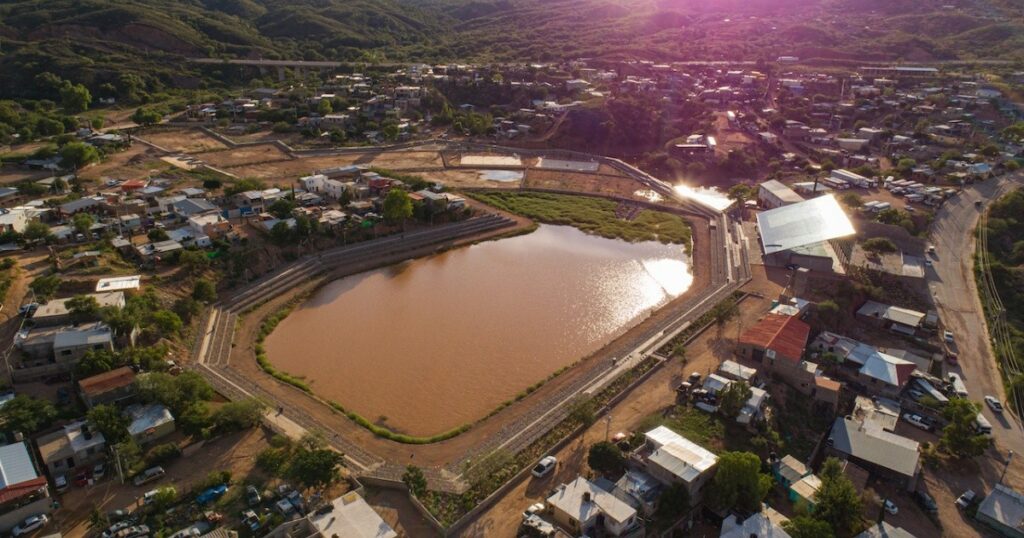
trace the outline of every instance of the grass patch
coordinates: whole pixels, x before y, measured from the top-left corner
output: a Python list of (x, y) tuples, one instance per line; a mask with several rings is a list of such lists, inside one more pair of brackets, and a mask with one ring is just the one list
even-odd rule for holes
[(707, 413), (692, 407), (682, 406), (676, 406), (667, 413), (660, 413), (647, 417), (636, 430), (642, 432), (648, 431), (659, 426), (665, 426), (693, 442), (705, 447), (714, 452), (721, 452), (726, 427), (720, 416)]
[(472, 192), (468, 194), (483, 203), (545, 223), (573, 226), (587, 233), (613, 239), (622, 239), (630, 242), (657, 241), (668, 244), (683, 244), (689, 254), (692, 239), (690, 226), (682, 217), (670, 213), (644, 209), (632, 220), (625, 220), (615, 216), (618, 203), (607, 199), (580, 195), (567, 195), (547, 193), (501, 191), (497, 192)]

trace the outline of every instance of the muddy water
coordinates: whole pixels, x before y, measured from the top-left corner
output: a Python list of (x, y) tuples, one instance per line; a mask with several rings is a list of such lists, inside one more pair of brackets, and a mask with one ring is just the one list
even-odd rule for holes
[(570, 226), (542, 226), (532, 234), (472, 246), (333, 281), (287, 317), (265, 341), (269, 358), (276, 367), (311, 380), (315, 392), (390, 428), (414, 435), (430, 435), (477, 420), (521, 390), (598, 349), (690, 286), (692, 277), (682, 246), (653, 243), (634, 244), (587, 235)]

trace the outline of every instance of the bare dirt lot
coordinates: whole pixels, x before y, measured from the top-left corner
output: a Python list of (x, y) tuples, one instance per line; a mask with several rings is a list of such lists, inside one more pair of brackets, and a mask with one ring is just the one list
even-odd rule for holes
[(199, 130), (183, 129), (156, 129), (142, 133), (143, 137), (148, 141), (172, 151), (185, 152), (197, 152), (226, 149), (226, 145)]
[(130, 179), (144, 179), (148, 177), (151, 170), (164, 168), (168, 165), (159, 159), (159, 152), (144, 144), (136, 143), (126, 150), (109, 154), (101, 163), (83, 169), (79, 174), (81, 178), (94, 180), (107, 177), (125, 180)]
[(270, 161), (285, 161), (292, 158), (275, 145), (265, 144), (266, 145), (248, 146), (203, 153), (199, 156), (202, 161), (219, 168), (228, 168), (237, 167)]
[(4, 165), (0, 167), (0, 184), (5, 184), (16, 183), (28, 180), (36, 180), (51, 177), (52, 173), (44, 170), (32, 170), (20, 166), (12, 165)]
[(651, 196), (652, 192), (634, 179), (620, 176), (610, 176), (532, 169), (527, 169), (525, 186), (529, 188), (558, 190), (620, 197), (634, 199), (640, 201), (652, 201)]
[[(443, 166), (440, 156), (436, 151), (381, 152), (353, 153), (325, 156), (315, 156), (286, 160), (283, 153), (278, 150), (281, 160), (256, 164), (244, 164), (230, 165), (230, 172), (240, 177), (249, 177), (261, 179), (272, 178), (283, 178), (290, 179), (312, 174), (314, 170), (349, 165), (363, 165), (391, 170), (397, 172), (407, 171), (413, 173), (419, 173), (427, 169), (441, 170)], [(217, 161), (238, 162), (236, 157), (212, 157), (218, 153), (206, 153), (198, 156), (215, 167)], [(252, 161), (265, 161), (271, 157), (262, 157)], [(228, 150), (234, 152), (239, 150)]]

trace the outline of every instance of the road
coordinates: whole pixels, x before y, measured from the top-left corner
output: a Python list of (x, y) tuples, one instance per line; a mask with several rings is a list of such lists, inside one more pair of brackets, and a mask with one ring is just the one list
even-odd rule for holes
[[(938, 211), (931, 231), (932, 243), (936, 249), (932, 269), (928, 274), (929, 285), (943, 325), (954, 333), (960, 365), (949, 370), (960, 373), (973, 400), (980, 401), (984, 395), (998, 395), (1001, 401), (1006, 402), (1005, 391), (992, 349), (974, 276), (975, 228), (983, 209), (975, 206), (977, 200), (986, 206), (1015, 185), (1024, 185), (1024, 174), (1015, 174), (973, 185), (948, 202)], [(1019, 421), (1008, 412), (1003, 416), (995, 414), (986, 406), (983, 412), (993, 425), (993, 434), (1000, 449), (1009, 449), (1018, 454), (1024, 454), (1024, 429)]]

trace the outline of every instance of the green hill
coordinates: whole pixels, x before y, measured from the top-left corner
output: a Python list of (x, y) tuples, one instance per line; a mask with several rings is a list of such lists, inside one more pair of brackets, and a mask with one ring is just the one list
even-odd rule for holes
[(0, 4), (0, 97), (33, 96), (33, 76), (47, 70), (95, 89), (127, 73), (137, 75), (151, 89), (163, 86), (197, 86), (239, 74), (183, 63), (185, 57), (422, 61), (533, 61), (580, 57), (637, 58), (657, 60), (719, 59), (770, 59), (783, 54), (857, 60), (898, 60), (915, 61), (962, 58), (1000, 58), (1024, 60), (1024, 9), (1014, 0), (685, 0), (9, 0)]

